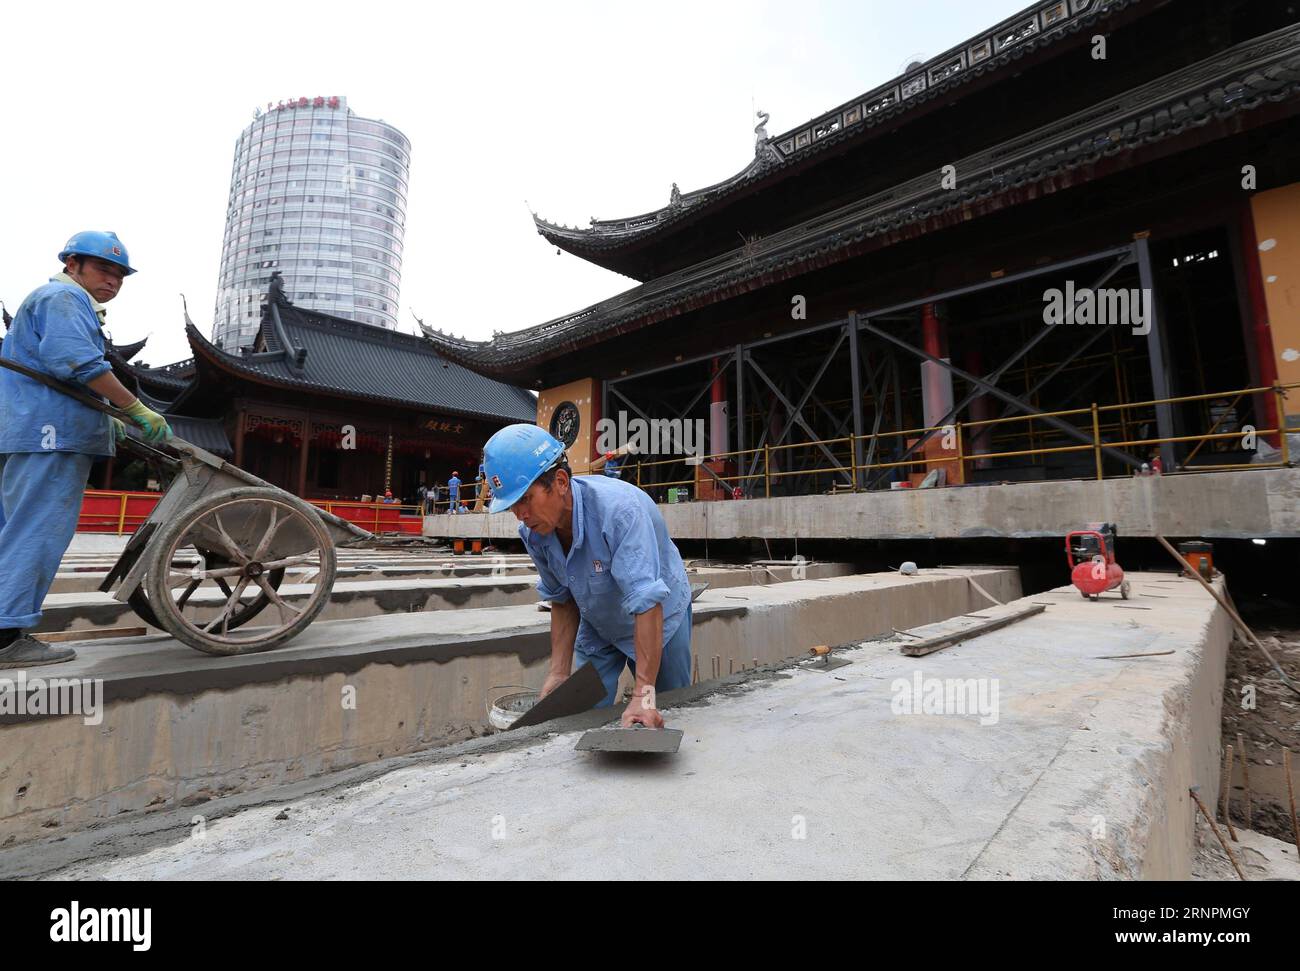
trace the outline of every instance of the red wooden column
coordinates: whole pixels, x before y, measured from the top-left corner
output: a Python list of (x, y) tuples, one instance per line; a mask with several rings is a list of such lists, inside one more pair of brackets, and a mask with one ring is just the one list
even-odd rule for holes
[(245, 428), (246, 417), (245, 416), (245, 409), (239, 408), (236, 413), (235, 441), (234, 442), (234, 465), (242, 468), (244, 461), (244, 450)]
[[(952, 373), (941, 365), (930, 361), (925, 361), (921, 364), (924, 423), (927, 428), (936, 425), (951, 409), (954, 402)], [(949, 360), (947, 323), (934, 302), (922, 305), (921, 318), (923, 349), (934, 358)], [(923, 450), (928, 471), (943, 467), (949, 485), (964, 482), (964, 468), (954, 460), (958, 450), (944, 448), (944, 433), (936, 433), (925, 444)]]
[(301, 498), (306, 498), (307, 488), (307, 476), (309, 449), (311, 434), (311, 425), (310, 414), (304, 416), (303, 423), (297, 482), (298, 486), (296, 494)]

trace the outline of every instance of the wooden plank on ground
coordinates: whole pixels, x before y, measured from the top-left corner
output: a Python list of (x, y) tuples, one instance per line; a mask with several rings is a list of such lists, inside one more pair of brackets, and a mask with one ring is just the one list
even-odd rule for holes
[(900, 645), (900, 651), (907, 656), (924, 656), (961, 642), (1010, 625), (1026, 618), (1043, 612), (1046, 608), (1040, 604), (1031, 604), (1027, 606), (1008, 609), (986, 620), (960, 624), (953, 629)]
[(32, 633), (32, 638), (48, 643), (145, 636), (148, 632), (146, 626), (128, 627)]

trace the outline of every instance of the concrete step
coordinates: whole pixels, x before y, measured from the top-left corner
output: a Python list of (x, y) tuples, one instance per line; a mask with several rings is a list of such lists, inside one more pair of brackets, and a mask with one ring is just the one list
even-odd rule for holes
[[(531, 559), (525, 554), (434, 554), (424, 551), (396, 555), (388, 551), (341, 549), (336, 551), (339, 580), (376, 580), (406, 578), (449, 578), (479, 576), (521, 575), (533, 572)], [(96, 553), (78, 553), (70, 551), (63, 556), (50, 593), (71, 593), (97, 590), (118, 557)], [(309, 572), (305, 568), (296, 572), (303, 574)]]
[[(826, 539), (909, 540), (1046, 537), (1058, 540), (1101, 509), (1124, 538), (1164, 536), (1247, 539), (1300, 538), (1300, 468), (1245, 468), (1240, 471), (1115, 477), (1103, 480), (1060, 480), (953, 487), (924, 490), (908, 489), (733, 501), (659, 504), (670, 535), (678, 540), (769, 539)], [(515, 534), (512, 516), (470, 517), (439, 514), (424, 519), (425, 537), (511, 539)]]
[[(507, 566), (472, 565), (455, 562), (456, 577), (417, 575), (393, 575), (401, 570), (367, 571), (359, 567), (353, 577), (341, 572), (335, 583), (330, 601), (316, 622), (405, 613), (455, 609), (481, 609), (514, 605), (536, 605), (536, 574), (519, 563)], [(52, 593), (46, 599), (37, 632), (77, 631), (142, 625), (130, 606), (94, 589)], [(689, 568), (691, 582), (708, 582), (714, 590), (744, 585), (788, 582), (797, 574), (813, 580), (851, 574), (852, 566), (844, 563), (815, 563), (797, 567)], [(225, 600), (217, 589), (205, 587), (194, 594), (186, 608), (186, 615), (203, 623), (213, 618)], [(291, 604), (306, 600), (316, 588), (308, 583), (293, 583), (294, 575), (289, 573), (279, 592)], [(501, 575), (473, 575), (472, 571), (502, 571)], [(249, 590), (244, 599), (255, 600), (256, 593)]]
[[(447, 610), (317, 622), (292, 643), (272, 652), (225, 658), (206, 656), (163, 636), (77, 643), (76, 659), (27, 674), (96, 688), (96, 711), (56, 716), (0, 712), (0, 776), (23, 780), (23, 786), (0, 786), (0, 829), (16, 842), (61, 837), (95, 823), (181, 809), (188, 813), (212, 799), (302, 780), (478, 735), (486, 731), (485, 705), (496, 685), (540, 685), (549, 664), (549, 618), (529, 605), (470, 610)], [(845, 642), (973, 611), (985, 603), (966, 578), (971, 576), (1002, 601), (1020, 594), (1015, 569), (948, 570), (907, 577), (894, 573), (845, 576), (707, 590), (694, 607), (693, 649), (704, 678), (713, 655), (742, 664), (780, 661), (816, 644)], [(7, 875), (17, 856), (0, 853), (0, 875)]]
[[(340, 566), (337, 572), (338, 581), (449, 579), (490, 576), (517, 576), (535, 574), (531, 561), (495, 564), (477, 559), (470, 561), (439, 560), (423, 564), (411, 564)], [(85, 572), (59, 572), (56, 577), (50, 593), (69, 593), (97, 591), (107, 574), (107, 568), (96, 567)], [(309, 568), (290, 570), (286, 575), (286, 581), (291, 582), (295, 575), (301, 577), (309, 573)]]

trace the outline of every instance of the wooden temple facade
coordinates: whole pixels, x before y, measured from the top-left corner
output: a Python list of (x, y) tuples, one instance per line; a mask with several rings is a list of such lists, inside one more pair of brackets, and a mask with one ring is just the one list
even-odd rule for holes
[[(537, 420), (564, 433), (579, 471), (595, 454), (597, 421), (616, 415), (704, 420), (714, 467), (745, 495), (874, 488), (943, 468), (948, 483), (1129, 474), (1158, 453), (1167, 471), (1260, 461), (1230, 433), (1300, 424), (1300, 366), (1300, 41), (1294, 4), (1279, 0), (1045, 0), (815, 118), (775, 135), (758, 126), (753, 158), (733, 177), (703, 189), (673, 193), (662, 209), (574, 228), (535, 217), (537, 230), (550, 245), (638, 281), (623, 294), (557, 319), (479, 343), (425, 330), (436, 352), (488, 378), (524, 382), (539, 392)], [(1059, 327), (1045, 315), (1050, 294), (1084, 293), (1132, 297), (1124, 322)], [(648, 471), (643, 484), (693, 474), (664, 464)]]

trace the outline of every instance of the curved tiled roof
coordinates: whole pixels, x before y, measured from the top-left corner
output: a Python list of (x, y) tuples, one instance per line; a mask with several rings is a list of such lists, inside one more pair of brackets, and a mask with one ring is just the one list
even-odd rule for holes
[(1238, 45), (1062, 119), (955, 162), (959, 177), (956, 189), (943, 189), (935, 172), (927, 172), (896, 186), (704, 262), (661, 277), (571, 315), (479, 343), (425, 330), (425, 335), (443, 354), (492, 374), (538, 362), (576, 348), (594, 335), (633, 328), (688, 307), (701, 305), (773, 273), (816, 259), (833, 262), (874, 236), (887, 246), (899, 230), (917, 227), (946, 212), (963, 211), (1012, 190), (1046, 182), (1089, 165), (1274, 102), (1300, 100), (1300, 25), (1294, 25)]
[(108, 341), (108, 350), (116, 354), (123, 362), (128, 362), (140, 352), (146, 344), (148, 339), (147, 337), (136, 342), (128, 344), (115, 344)]
[(270, 305), (264, 316), (263, 331), (268, 349), (263, 353), (233, 354), (213, 345), (186, 317), (186, 333), (197, 358), (255, 382), (291, 389), (313, 389), (354, 398), (436, 410), (465, 416), (531, 422), (536, 419), (536, 399), (524, 389), (481, 376), (441, 357), (427, 341), (415, 336), (285, 305)]
[(615, 250), (650, 239), (688, 219), (703, 213), (769, 176), (777, 176), (827, 149), (874, 133), (882, 123), (908, 113), (981, 77), (1002, 70), (1031, 52), (1048, 46), (1142, 0), (1041, 0), (990, 29), (853, 100), (756, 146), (755, 158), (737, 174), (714, 185), (685, 193), (662, 209), (621, 219), (593, 220), (588, 228), (568, 227), (533, 216), (537, 232), (554, 245), (581, 256)]

